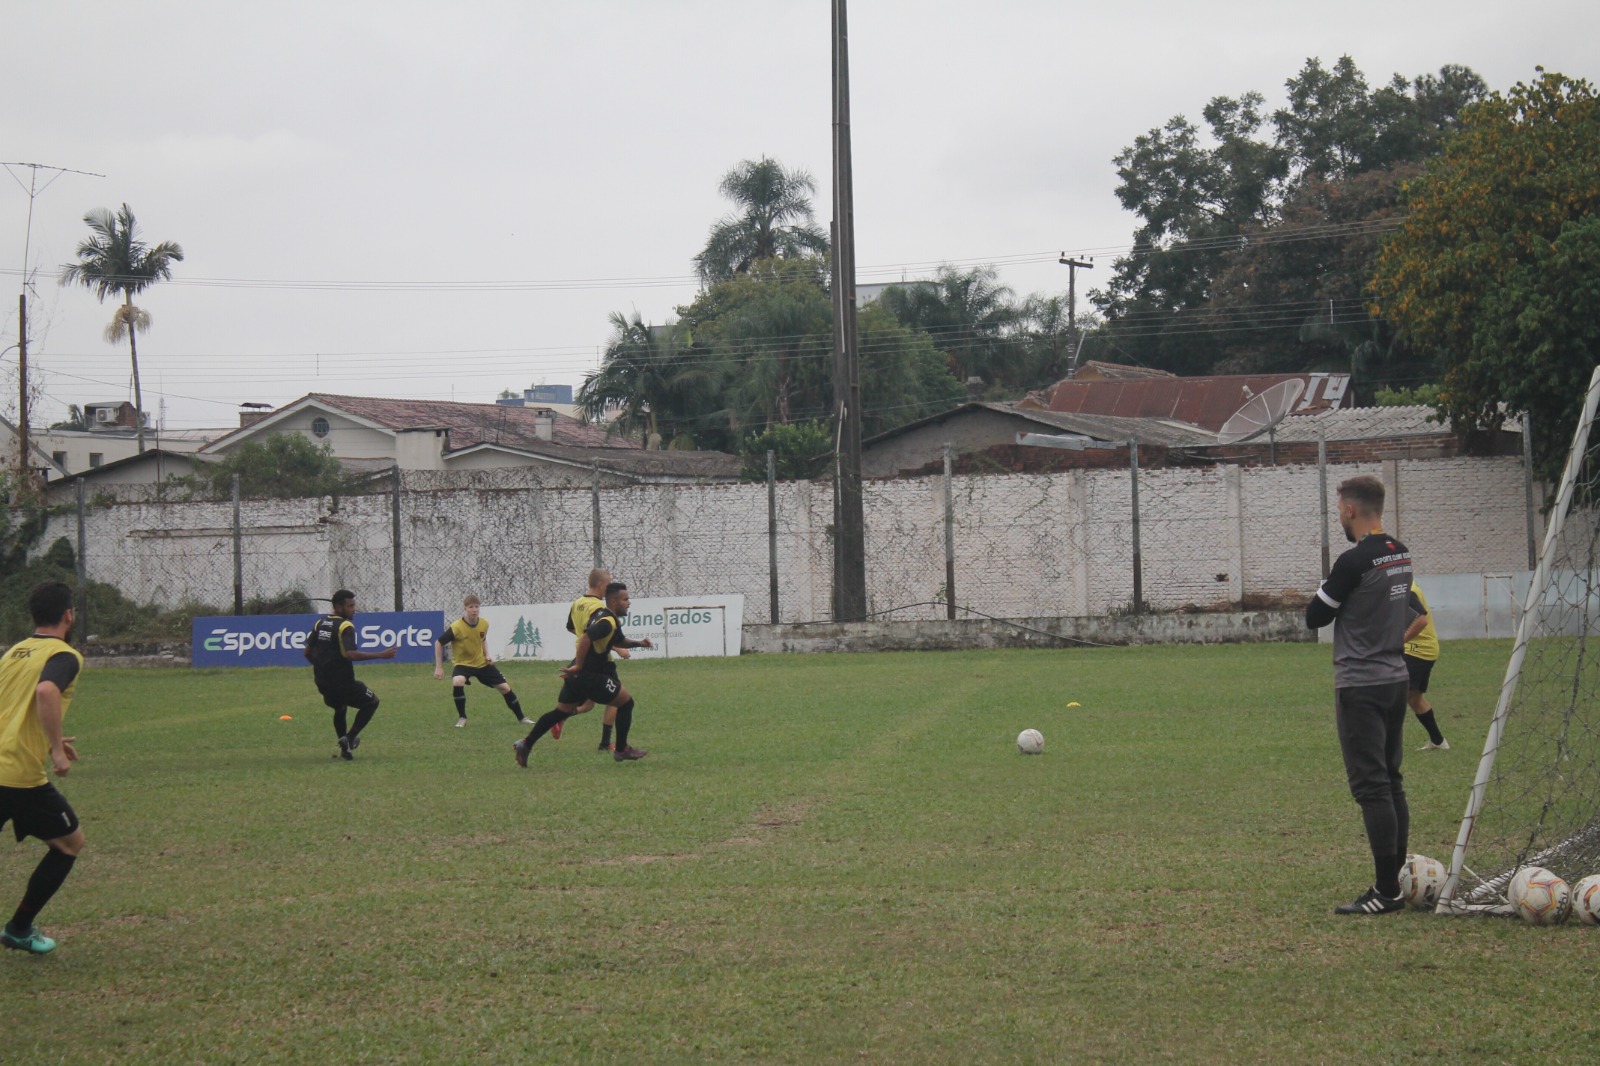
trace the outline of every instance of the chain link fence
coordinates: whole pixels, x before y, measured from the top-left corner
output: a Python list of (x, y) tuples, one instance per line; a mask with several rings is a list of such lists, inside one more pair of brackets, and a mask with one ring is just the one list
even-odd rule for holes
[[(468, 591), (493, 604), (564, 602), (582, 590), (588, 568), (604, 563), (640, 597), (744, 595), (746, 623), (830, 621), (833, 577), (833, 497), (829, 481), (720, 484), (627, 484), (596, 471), (550, 486), (524, 468), (455, 473), (407, 472), (377, 476), (360, 493), (300, 499), (208, 499), (132, 489), (56, 505), (32, 551), (40, 557), (65, 538), (87, 589), (108, 588), (147, 614), (299, 613), (321, 610), (334, 587), (353, 588), (365, 609), (454, 609)], [(1519, 459), (1459, 458), (1358, 464), (1077, 469), (1047, 474), (950, 475), (865, 482), (867, 610), (890, 619), (1087, 616), (1124, 612), (1252, 608), (1304, 602), (1344, 544), (1326, 500), (1338, 482), (1357, 473), (1377, 473), (1391, 486), (1391, 526), (1407, 540), (1423, 574), (1522, 569), (1530, 526)], [(87, 631), (102, 633), (91, 610)]]

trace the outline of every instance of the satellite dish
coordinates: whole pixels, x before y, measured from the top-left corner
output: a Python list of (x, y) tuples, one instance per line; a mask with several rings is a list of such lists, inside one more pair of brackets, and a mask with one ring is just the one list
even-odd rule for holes
[(1252, 397), (1223, 424), (1217, 435), (1218, 444), (1232, 444), (1244, 442), (1271, 430), (1287, 415), (1304, 391), (1306, 382), (1296, 378), (1281, 382)]

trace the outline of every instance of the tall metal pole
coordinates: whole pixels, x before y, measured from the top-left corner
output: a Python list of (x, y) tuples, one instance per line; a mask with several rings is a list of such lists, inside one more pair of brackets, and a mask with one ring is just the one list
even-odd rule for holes
[(8, 168), (15, 166), (29, 168), (30, 178), (26, 191), (29, 198), (22, 267), (23, 290), (19, 295), (19, 389), (18, 470), (20, 487), (25, 493), (33, 488), (28, 465), (29, 450), (28, 427), (29, 423), (27, 369), (26, 291), (29, 284), (28, 258), (31, 252), (31, 228), (34, 200), (43, 190), (37, 186), (38, 171), (45, 170), (56, 172), (45, 185), (46, 189), (64, 174), (71, 173), (87, 176), (105, 177), (101, 174), (33, 163), (18, 162), (1, 164)]
[(1133, 613), (1143, 613), (1144, 603), (1142, 593), (1142, 564), (1139, 495), (1138, 441), (1136, 437), (1129, 440), (1131, 485), (1131, 516)]
[(866, 613), (864, 510), (861, 469), (861, 394), (856, 313), (856, 289), (849, 95), (848, 39), (846, 0), (833, 0), (833, 159), (834, 163), (833, 278), (832, 292), (835, 332), (835, 352), (833, 382), (836, 454), (835, 467), (835, 554), (833, 602), (835, 621), (864, 620)]
[(32, 483), (29, 465), (29, 421), (28, 398), (26, 292), (19, 293), (19, 329), (18, 352), (19, 381), (18, 456), (18, 477), (20, 489), (25, 493), (31, 491)]
[(81, 639), (86, 639), (89, 632), (89, 623), (87, 607), (87, 583), (85, 517), (85, 480), (80, 476), (76, 481), (77, 530), (76, 575), (77, 584), (76, 601), (76, 623)]
[(946, 441), (943, 446), (943, 470), (945, 549), (945, 595), (947, 620), (956, 619), (956, 602), (954, 539), (954, 514), (952, 476), (952, 466), (953, 444)]
[(394, 611), (404, 611), (401, 506), (402, 473), (398, 463), (393, 467), (392, 476), (391, 523), (394, 594)]
[(1328, 512), (1328, 490), (1325, 427), (1318, 423), (1318, 454), (1320, 517), (1321, 574), (1326, 577), (1330, 572), (1331, 551)]
[(777, 542), (775, 455), (773, 450), (768, 450), (766, 454), (768, 502), (769, 580), (769, 623), (777, 625), (780, 619), (779, 598), (779, 582)]
[(1069, 374), (1075, 373), (1078, 362), (1078, 336), (1075, 325), (1075, 275), (1077, 269), (1093, 269), (1092, 258), (1086, 261), (1069, 257), (1063, 252), (1058, 262), (1069, 267), (1069, 301), (1068, 306), (1070, 342), (1072, 346), (1072, 355), (1069, 365)]
[(240, 474), (236, 471), (232, 476), (232, 493), (233, 519), (232, 538), (233, 560), (233, 606), (235, 616), (244, 614), (243, 604), (242, 531), (240, 493)]
[(1531, 413), (1524, 413), (1522, 417), (1523, 430), (1522, 435), (1524, 470), (1525, 516), (1528, 567), (1531, 571), (1536, 568), (1538, 559), (1534, 499), (1533, 455), (1531, 437)]
[(592, 464), (592, 480), (591, 487), (593, 567), (598, 568), (603, 566), (600, 484), (601, 475), (598, 460)]

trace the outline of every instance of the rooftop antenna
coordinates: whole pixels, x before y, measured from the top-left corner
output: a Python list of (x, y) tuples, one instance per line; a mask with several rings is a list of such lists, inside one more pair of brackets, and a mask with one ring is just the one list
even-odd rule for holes
[(1244, 405), (1229, 417), (1217, 433), (1217, 442), (1224, 445), (1246, 442), (1264, 433), (1268, 433), (1270, 460), (1276, 465), (1275, 438), (1275, 427), (1290, 411), (1305, 390), (1305, 381), (1297, 377), (1281, 382), (1248, 398)]

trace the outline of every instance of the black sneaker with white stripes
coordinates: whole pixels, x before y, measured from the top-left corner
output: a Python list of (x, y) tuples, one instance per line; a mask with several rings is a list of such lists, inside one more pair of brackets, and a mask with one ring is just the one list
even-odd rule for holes
[(1334, 909), (1335, 914), (1379, 915), (1397, 912), (1404, 909), (1404, 901), (1398, 897), (1389, 897), (1381, 893), (1373, 886), (1351, 903), (1339, 906)]

